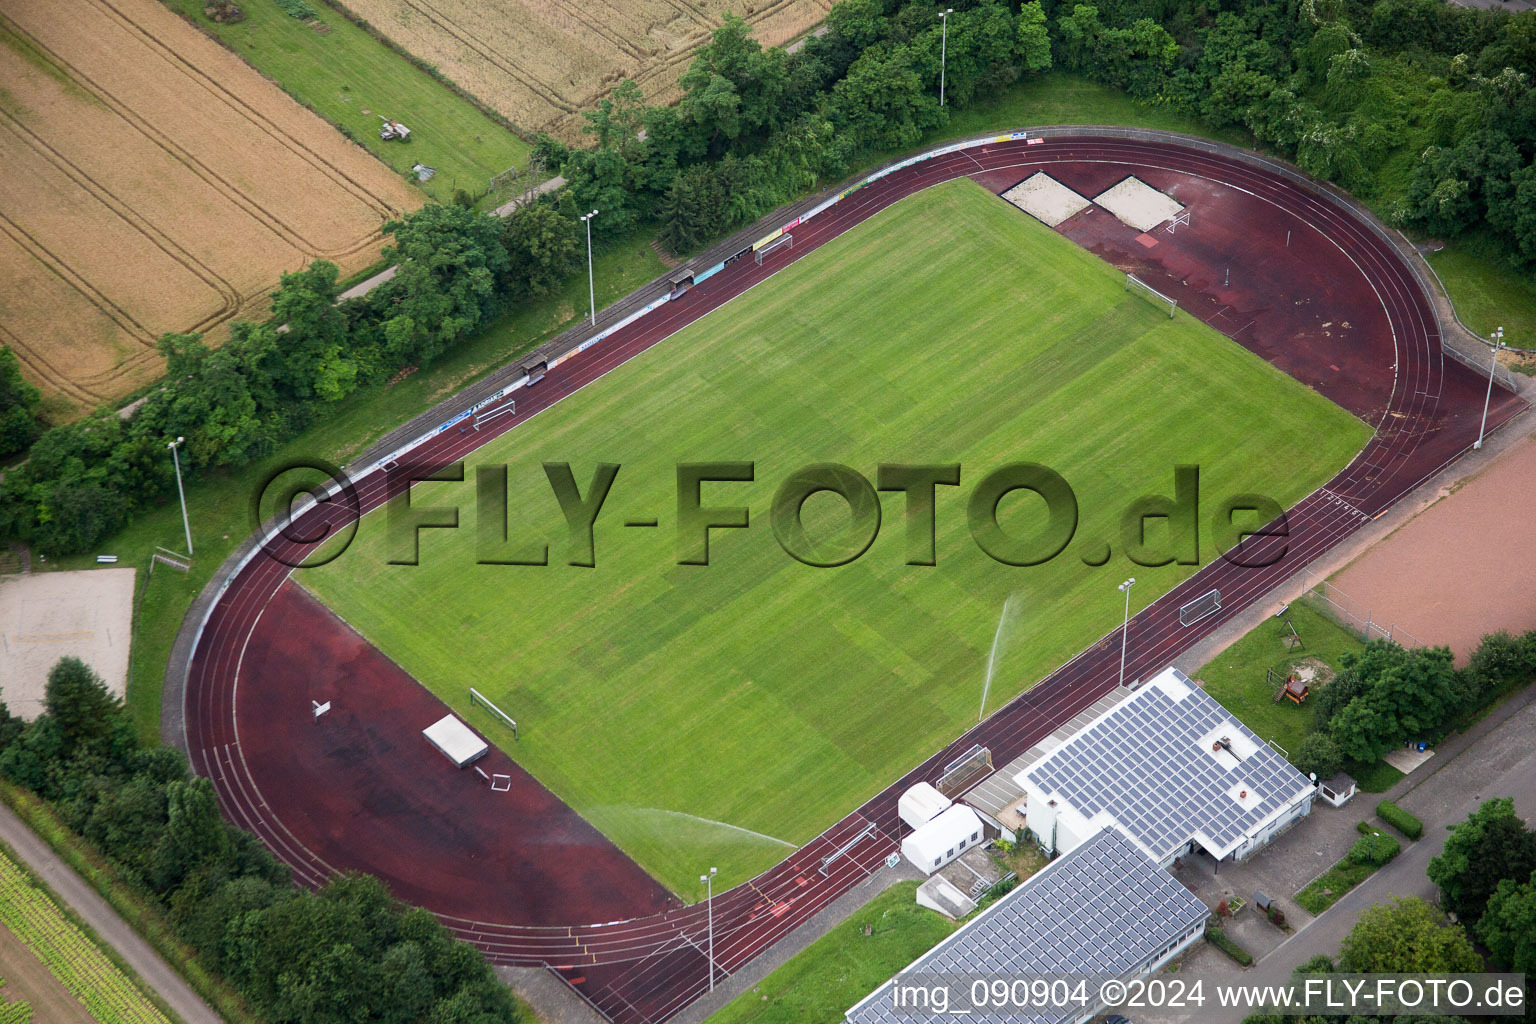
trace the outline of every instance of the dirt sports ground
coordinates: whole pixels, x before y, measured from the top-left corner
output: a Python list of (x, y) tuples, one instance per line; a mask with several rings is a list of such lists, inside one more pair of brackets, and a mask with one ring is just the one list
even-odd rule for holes
[[(897, 794), (918, 780), (932, 781), (976, 743), (991, 748), (994, 764), (1006, 763), (1117, 685), (1120, 645), (1111, 633), (768, 871), (701, 904), (644, 913), (661, 895), (626, 871), (599, 893), (559, 864), (594, 844), (578, 829), (555, 835), (506, 828), (508, 801), (524, 801), (547, 821), (558, 817), (532, 788), (514, 797), (445, 770), (432, 752), (399, 746), (443, 707), (395, 664), (358, 648), (358, 640), (332, 615), (303, 611), (288, 570), (311, 549), (278, 536), (224, 584), (202, 623), (186, 670), (184, 698), (167, 716), (184, 713), (184, 741), (195, 770), (213, 779), (226, 815), (261, 838), (311, 884), (335, 870), (365, 866), (396, 886), (411, 888), (426, 864), (452, 882), (418, 899), (497, 962), (552, 967), (614, 1022), (664, 1022), (705, 990), (710, 976), (704, 951), (710, 925), (718, 969), (733, 972), (874, 871), (898, 846)], [(1142, 232), (1092, 207), (1062, 221), (1055, 230), (1178, 298), (1184, 308), (1367, 421), (1377, 432), (1349, 467), (1287, 511), (1288, 536), (1256, 539), (1244, 547), (1246, 565), (1217, 560), (1134, 616), (1129, 623), (1127, 673), (1133, 677), (1159, 669), (1353, 533), (1471, 446), (1483, 406), (1484, 380), (1443, 355), (1438, 325), (1417, 278), (1397, 248), (1349, 209), (1243, 155), (1192, 147), (1171, 136), (1130, 140), (1053, 129), (1040, 138), (983, 144), (890, 172), (794, 230), (795, 246), (778, 259), (792, 261), (909, 194), (964, 174), (1000, 195), (1043, 168), (1079, 194), (1093, 196), (1132, 174), (1192, 209), (1191, 230)], [(536, 389), (518, 392), (518, 415), (474, 433), (439, 432), (409, 454), (422, 467), (450, 463), (772, 275), (784, 263), (740, 258), (682, 296), (551, 369)], [(336, 720), (334, 731), (304, 721), (304, 689), (270, 700), (249, 672), (255, 658), (279, 666), (303, 626), (314, 649), (352, 652), (341, 660), (368, 713)], [(320, 537), (407, 486), (375, 472), (357, 482), (357, 501), (320, 504), (290, 534)], [(1178, 608), (1215, 587), (1224, 595), (1220, 612), (1185, 625)], [(463, 856), (469, 837), (517, 842), (488, 864)], [(1489, 427), (1502, 426), (1526, 405), (1502, 388), (1495, 392)], [(410, 755), (406, 770), (385, 769), (370, 750)], [(555, 903), (567, 908), (563, 925), (551, 925), (545, 911)], [(355, 807), (342, 816), (332, 803), (344, 790)], [(445, 785), (459, 787), (445, 805)]]
[(348, 6), (408, 52), (438, 67), (446, 76), (527, 132), (546, 131), (569, 138), (579, 138), (580, 110), (589, 108), (626, 77), (636, 80), (651, 103), (667, 103), (679, 98), (676, 80), (728, 11), (744, 17), (763, 46), (784, 45), (823, 22), (832, 0), (750, 0), (745, 4), (719, 0), (679, 3), (669, 0), (372, 0), (349, 0)]
[(1486, 633), (1503, 630), (1516, 634), (1536, 627), (1536, 549), (1528, 541), (1536, 527), (1536, 438), (1526, 437), (1477, 475), (1429, 507), (1359, 558), (1333, 580), (1359, 614), (1406, 631), (1423, 644), (1448, 644), (1463, 665)]
[(417, 191), (155, 0), (9, 0), (0, 14), (0, 160), (8, 183), (0, 195), (0, 340), (15, 349), (30, 378), (80, 411), (134, 390), (161, 374), (155, 341), (164, 332), (207, 331), (216, 343), (232, 317), (260, 317), (280, 275), (323, 257), (351, 272), (377, 261), (383, 222), (423, 202)]

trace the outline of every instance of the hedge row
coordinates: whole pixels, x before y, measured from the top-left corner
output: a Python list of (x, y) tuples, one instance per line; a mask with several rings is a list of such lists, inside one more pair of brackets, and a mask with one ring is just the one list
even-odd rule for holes
[(1422, 837), (1424, 826), (1420, 819), (1402, 809), (1392, 802), (1383, 800), (1376, 806), (1376, 813), (1383, 821), (1411, 841), (1415, 841)]
[(1205, 934), (1206, 939), (1242, 966), (1247, 967), (1253, 963), (1253, 956), (1245, 949), (1229, 937), (1221, 928), (1213, 926), (1207, 926)]

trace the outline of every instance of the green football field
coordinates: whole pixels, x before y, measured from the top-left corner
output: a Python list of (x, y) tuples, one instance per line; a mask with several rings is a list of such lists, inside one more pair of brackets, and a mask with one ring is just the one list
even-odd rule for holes
[[(1172, 493), (1175, 464), (1200, 465), (1203, 558), (1213, 555), (1209, 516), (1223, 497), (1257, 490), (1288, 506), (1341, 468), (1370, 436), (1360, 421), (1181, 312), (1175, 319), (1124, 289), (1124, 275), (966, 179), (905, 199), (474, 454), (462, 483), (416, 484), (413, 504), (460, 506), (460, 529), (422, 531), (419, 566), (390, 566), (384, 513), (369, 515), (345, 556), (298, 579), (677, 893), (696, 899), (700, 869), (717, 864), (724, 885), (742, 882), (810, 839), (976, 721), (991, 662), (989, 713), (1116, 626), (1123, 610), (1116, 584), (1134, 574), (1133, 611), (1176, 584), (1190, 567), (1140, 568), (1120, 556), (1118, 521), (1135, 497)], [(937, 489), (937, 566), (906, 566), (905, 496), (885, 493), (879, 537), (862, 557), (837, 569), (804, 566), (782, 551), (768, 522), (773, 493), (793, 470), (821, 461), (847, 464), (874, 481), (879, 463), (961, 463), (961, 486)], [(965, 508), (974, 486), (994, 469), (1022, 459), (1051, 466), (1072, 485), (1081, 513), (1076, 538), (1061, 557), (1028, 569), (994, 562), (972, 539)], [(705, 506), (748, 506), (750, 528), (713, 531), (708, 566), (678, 564), (676, 464), (717, 460), (754, 460), (754, 482), (704, 484)], [(475, 467), (507, 463), (512, 548), (548, 541), (550, 566), (476, 565)], [(596, 523), (596, 567), (570, 567), (566, 524), (540, 462), (568, 462), (584, 494), (598, 462), (622, 464)], [(999, 522), (1018, 536), (1038, 532), (1044, 521), (1041, 500), (1022, 491), (1001, 501)], [(819, 542), (847, 520), (840, 498), (820, 493), (804, 505), (808, 533)], [(520, 743), (467, 699), (474, 685), (520, 721)], [(1083, 560), (1110, 540), (1116, 555), (1097, 569)], [(625, 520), (655, 518), (658, 529), (625, 528)]]

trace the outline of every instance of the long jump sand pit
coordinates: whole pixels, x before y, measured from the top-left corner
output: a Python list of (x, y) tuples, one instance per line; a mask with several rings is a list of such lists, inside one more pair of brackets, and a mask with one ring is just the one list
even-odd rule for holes
[(1053, 228), (1092, 204), (1090, 201), (1041, 170), (1003, 193), (1003, 198)]
[(154, 344), (163, 332), (206, 331), (216, 343), (232, 317), (262, 317), (281, 274), (323, 257), (349, 273), (377, 260), (384, 222), (421, 204), (423, 198), (401, 178), (155, 0), (11, 0), (0, 9), (0, 80), (6, 84), (0, 111), (0, 159), (8, 181), (0, 196), (0, 341), (13, 346), (31, 379), (82, 410), (129, 392), (159, 375), (162, 365)]
[(1536, 627), (1536, 545), (1530, 541), (1536, 526), (1536, 438), (1526, 438), (1467, 483), (1416, 516), (1346, 568), (1334, 582), (1349, 595), (1354, 607), (1368, 609), (1373, 621), (1407, 631), (1424, 644), (1448, 644), (1455, 653), (1458, 664), (1464, 664), (1484, 634), (1501, 630), (1517, 633)]
[(13, 713), (30, 720), (41, 711), (47, 675), (60, 658), (78, 656), (102, 677), (110, 691), (121, 697), (125, 692), (129, 659), (135, 572), (131, 567), (0, 576), (0, 697)]
[(1180, 203), (1134, 176), (1130, 176), (1095, 197), (1092, 202), (1106, 209), (1125, 224), (1145, 233), (1184, 210)]
[(555, 0), (543, 4), (520, 0), (349, 0), (349, 7), (404, 49), (439, 68), (445, 75), (526, 131), (543, 131), (580, 141), (581, 112), (603, 98), (625, 77), (636, 80), (651, 103), (668, 103), (678, 98), (677, 80), (729, 10), (744, 17), (764, 47), (787, 43), (822, 22), (833, 0), (770, 0), (745, 6), (726, 0), (699, 0), (685, 4), (661, 0)]

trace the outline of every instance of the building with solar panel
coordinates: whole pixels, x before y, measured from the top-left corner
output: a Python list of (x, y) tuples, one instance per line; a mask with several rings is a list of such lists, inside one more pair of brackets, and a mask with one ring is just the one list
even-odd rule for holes
[[(1106, 1008), (1096, 999), (1101, 980), (1129, 980), (1154, 971), (1200, 938), (1209, 909), (1116, 827), (1107, 827), (1050, 864), (913, 963), (846, 1013), (847, 1024), (914, 1024), (963, 1019), (1029, 1024), (1068, 1024), (1088, 1020)], [(1061, 998), (1051, 1008), (976, 1006), (973, 980), (998, 978), (1059, 980)]]
[(1220, 863), (1245, 859), (1310, 811), (1316, 791), (1312, 782), (1177, 669), (1170, 667), (1103, 713), (1015, 777), (1027, 797), (1026, 826), (1049, 853), (1068, 853), (1110, 825), (1118, 825), (1158, 866), (1169, 867), (1178, 857), (1204, 852)]

